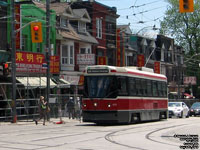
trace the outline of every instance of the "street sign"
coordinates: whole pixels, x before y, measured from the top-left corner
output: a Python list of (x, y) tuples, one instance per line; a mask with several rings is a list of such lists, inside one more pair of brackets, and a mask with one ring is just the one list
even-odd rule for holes
[(43, 69), (47, 69), (48, 65), (47, 67), (47, 63), (43, 63), (42, 66)]

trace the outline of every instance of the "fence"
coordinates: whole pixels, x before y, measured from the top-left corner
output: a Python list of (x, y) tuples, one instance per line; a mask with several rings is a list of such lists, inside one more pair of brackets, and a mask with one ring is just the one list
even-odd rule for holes
[(186, 103), (186, 105), (190, 108), (191, 107), (193, 103), (198, 102), (200, 102), (200, 99), (170, 99), (167, 101), (172, 102), (182, 102)]
[[(16, 108), (17, 118), (20, 119), (33, 119), (37, 117), (38, 115), (38, 110), (37, 112), (38, 106), (38, 100), (40, 99), (16, 99)], [(13, 103), (11, 99), (3, 99), (5, 100), (0, 100), (0, 121), (11, 121), (13, 116), (12, 117), (12, 113)]]
[(74, 100), (75, 106), (74, 108), (75, 112), (75, 118), (80, 118), (81, 116), (81, 101), (82, 95), (74, 94), (51, 94), (50, 97), (49, 103), (51, 110), (51, 114), (50, 112), (51, 117), (56, 117), (54, 118), (68, 116), (67, 112), (68, 112), (67, 108), (67, 104), (70, 98)]

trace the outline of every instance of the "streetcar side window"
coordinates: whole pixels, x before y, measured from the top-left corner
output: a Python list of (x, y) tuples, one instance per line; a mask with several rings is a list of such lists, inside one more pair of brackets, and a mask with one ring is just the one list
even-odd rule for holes
[(147, 83), (145, 79), (141, 79), (141, 86), (143, 93), (144, 96), (147, 96)]
[(129, 78), (129, 83), (128, 81), (129, 89), (128, 87), (129, 91), (129, 95), (133, 96), (136, 95), (136, 83), (134, 78)]
[(118, 83), (119, 95), (120, 95), (124, 96), (122, 95), (128, 95), (127, 90), (126, 78), (124, 77), (118, 77)]
[(165, 97), (167, 97), (167, 83), (163, 82), (162, 83), (163, 95)]
[(153, 96), (158, 96), (158, 92), (157, 83), (156, 81), (151, 82), (153, 83), (153, 87), (152, 85), (153, 89)]
[(162, 82), (158, 82), (157, 85), (158, 83), (158, 93), (160, 97), (163, 97), (163, 93), (164, 95), (162, 87)]
[(152, 85), (151, 80), (147, 80), (147, 94), (148, 96), (152, 96)]
[(142, 96), (143, 95), (143, 91), (141, 85), (141, 80), (140, 79), (136, 79), (136, 92), (138, 96)]

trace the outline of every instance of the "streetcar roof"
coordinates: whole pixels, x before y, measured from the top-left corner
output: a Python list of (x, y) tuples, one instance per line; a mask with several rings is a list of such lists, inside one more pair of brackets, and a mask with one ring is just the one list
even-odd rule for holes
[(96, 74), (103, 73), (101, 74), (106, 73), (115, 73), (124, 74), (124, 73), (128, 75), (143, 76), (151, 78), (157, 78), (166, 80), (167, 79), (165, 75), (161, 74), (154, 73), (153, 70), (154, 69), (143, 67), (133, 67), (135, 66), (128, 67), (118, 67), (114, 66), (100, 65), (93, 65), (95, 66), (90, 66), (86, 67), (86, 70), (90, 69), (90, 70), (94, 69), (95, 70), (102, 69), (100, 70), (106, 69), (110, 71), (108, 72), (91, 72), (94, 73), (98, 73)]

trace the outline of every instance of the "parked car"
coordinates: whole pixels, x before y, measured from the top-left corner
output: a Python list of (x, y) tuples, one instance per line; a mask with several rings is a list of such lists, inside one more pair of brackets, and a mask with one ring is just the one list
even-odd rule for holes
[(195, 97), (187, 93), (184, 93), (184, 98), (187, 99), (194, 99)]
[(195, 115), (193, 116), (200, 115), (200, 102), (196, 102), (194, 103), (193, 103), (191, 107), (189, 112), (190, 116)]
[(169, 117), (170, 119), (173, 115), (174, 116), (182, 118), (184, 117), (188, 118), (189, 116), (189, 109), (187, 105), (183, 102), (168, 102), (168, 111)]

